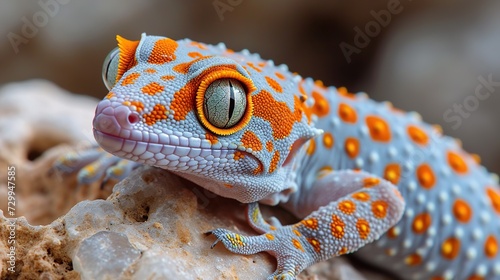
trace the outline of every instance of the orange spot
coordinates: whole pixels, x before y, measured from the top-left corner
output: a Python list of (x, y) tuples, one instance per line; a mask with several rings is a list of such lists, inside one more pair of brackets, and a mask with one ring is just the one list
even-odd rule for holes
[(445, 280), (445, 278), (440, 276), (435, 276), (430, 279), (432, 280)]
[(356, 208), (356, 207), (355, 203), (349, 200), (347, 200), (340, 202), (338, 205), (338, 209), (344, 213), (345, 214), (349, 215), (355, 212)]
[(257, 65), (260, 67), (263, 67), (267, 64), (264, 62), (259, 62)]
[(192, 58), (200, 58), (204, 56), (200, 53), (198, 52), (197, 52), (189, 52), (188, 55), (189, 56)]
[(269, 233), (265, 234), (265, 235), (267, 239), (272, 241), (273, 240), (275, 239), (274, 235), (273, 235)]
[(417, 173), (417, 177), (420, 184), (423, 188), (428, 189), (432, 188), (435, 184), (436, 182), (436, 178), (431, 168), (428, 164), (423, 164), (418, 167), (416, 171)]
[[(208, 48), (202, 43), (196, 42), (192, 42), (190, 43), (191, 45), (203, 50), (205, 50)], [(227, 51), (229, 51), (228, 49)]]
[(360, 236), (361, 239), (366, 239), (368, 236), (370, 232), (370, 226), (367, 220), (360, 218), (359, 218), (356, 224), (356, 227)]
[(350, 137), (345, 140), (344, 148), (347, 154), (350, 158), (355, 158), (359, 153), (360, 147), (359, 140), (355, 138), (351, 137)]
[(169, 38), (163, 38), (165, 39), (160, 39), (156, 41), (152, 51), (148, 59), (148, 63), (157, 64), (161, 64), (170, 62), (176, 60), (175, 52), (178, 46), (177, 42)]
[(385, 218), (387, 214), (388, 204), (387, 202), (380, 200), (376, 200), (378, 201), (374, 201), (371, 206), (373, 215), (377, 218), (381, 219)]
[(368, 193), (364, 192), (356, 192), (358, 193), (354, 193), (352, 196), (354, 199), (365, 202), (370, 200), (370, 195)]
[(152, 82), (148, 84), (141, 89), (144, 94), (153, 95), (160, 93), (164, 91), (164, 86), (161, 85), (155, 82)]
[(307, 147), (306, 153), (307, 155), (311, 155), (314, 154), (316, 145), (314, 139), (310, 139), (309, 142), (308, 149)]
[(318, 170), (317, 177), (317, 179), (320, 179), (328, 175), (333, 169), (331, 166), (323, 166), (322, 168)]
[(313, 99), (315, 100), (314, 104), (311, 109), (312, 113), (318, 116), (318, 117), (322, 117), (328, 115), (329, 111), (329, 104), (326, 98), (320, 93), (316, 91), (313, 91), (312, 94)]
[(481, 157), (477, 154), (471, 154), (472, 159), (473, 159), (476, 164), (481, 164)]
[(499, 249), (499, 245), (497, 239), (492, 235), (491, 235), (487, 237), (484, 247), (485, 255), (489, 258), (494, 258), (497, 256)]
[(209, 141), (213, 145), (217, 143), (218, 141), (217, 135), (216, 137), (215, 135), (208, 132), (205, 135), (205, 139)]
[(189, 62), (181, 63), (177, 65), (175, 65), (172, 69), (176, 72), (182, 74), (187, 74), (189, 71), (189, 67), (190, 69), (191, 65), (205, 58), (203, 57), (202, 57)]
[(279, 151), (275, 151), (271, 160), (269, 169), (269, 173), (273, 173), (277, 168), (280, 159), (280, 155)]
[(384, 174), (384, 179), (385, 179), (395, 185), (397, 185), (399, 181), (401, 172), (401, 168), (399, 164), (395, 163), (390, 163), (385, 167)]
[(446, 239), (441, 246), (441, 255), (445, 258), (449, 260), (455, 259), (459, 254), (460, 250), (460, 242), (457, 238), (453, 237), (449, 237), (451, 238)]
[(273, 131), (273, 137), (276, 139), (282, 139), (290, 135), (294, 124), (302, 119), (301, 103), (298, 97), (294, 95), (294, 112), (290, 110), (285, 102), (276, 101), (270, 92), (263, 90), (252, 97), (254, 105), (254, 116), (259, 117), (269, 122)]
[(233, 186), (229, 184), (224, 184), (223, 183), (224, 187), (229, 188), (233, 188)]
[(463, 223), (465, 223), (469, 222), (472, 216), (472, 210), (468, 203), (465, 201), (461, 199), (457, 199), (453, 205), (453, 213), (457, 220)]
[(340, 95), (347, 98), (351, 99), (355, 99), (357, 97), (352, 93), (348, 92), (347, 88), (345, 87), (339, 87), (337, 90)]
[(368, 127), (371, 138), (375, 141), (384, 142), (388, 142), (391, 138), (391, 133), (390, 128), (388, 124), (385, 120), (380, 117), (376, 116), (367, 116), (366, 119), (366, 123)]
[(285, 80), (285, 76), (282, 74), (278, 72), (275, 72), (276, 77), (277, 77), (282, 80)]
[(500, 214), (500, 192), (492, 187), (487, 187), (486, 189), (488, 197), (489, 197), (491, 204), (496, 212), (499, 214)]
[(399, 232), (397, 231), (395, 227), (390, 228), (387, 232), (387, 236), (391, 239), (394, 239), (398, 237), (399, 236)]
[(331, 233), (335, 238), (339, 239), (343, 237), (345, 232), (344, 231), (345, 224), (344, 223), (338, 216), (334, 215), (332, 215), (332, 222), (330, 226), (331, 230)]
[(166, 119), (167, 117), (167, 111), (164, 105), (160, 104), (156, 104), (150, 114), (144, 114), (143, 117), (145, 120), (146, 124), (150, 125), (154, 125), (157, 121)]
[(130, 105), (132, 105), (136, 107), (136, 111), (139, 112), (143, 111), (144, 107), (144, 104), (142, 102), (138, 101), (132, 101), (131, 100)]
[(410, 266), (414, 266), (419, 265), (422, 263), (422, 257), (420, 255), (416, 254), (411, 254), (405, 258), (405, 263)]
[(111, 99), (111, 98), (116, 96), (116, 94), (112, 92), (110, 92), (104, 97), (107, 99)]
[(261, 151), (263, 147), (261, 142), (260, 140), (255, 133), (249, 130), (246, 130), (241, 139), (242, 145), (246, 148), (250, 148), (254, 151), (258, 152)]
[(165, 75), (160, 78), (165, 81), (166, 81), (175, 79), (175, 76), (171, 75)]
[(267, 141), (266, 144), (266, 149), (268, 152), (272, 152), (274, 148), (273, 143), (272, 141)]
[(262, 173), (263, 171), (263, 166), (261, 162), (259, 160), (258, 165), (253, 171), (253, 174), (256, 175), (258, 175)]
[(443, 131), (442, 127), (441, 126), (436, 124), (437, 125), (432, 125), (432, 127), (437, 134), (442, 135)]
[(303, 252), (305, 252), (305, 251), (302, 246), (300, 242), (301, 241), (299, 241), (296, 239), (292, 239), (292, 244), (293, 242), (294, 247)]
[(155, 69), (151, 68), (148, 68), (143, 71), (146, 73), (153, 74), (157, 72)]
[(283, 90), (280, 84), (275, 80), (270, 77), (266, 76), (265, 77), (265, 78), (269, 86), (275, 91), (282, 94)]
[(300, 237), (301, 235), (301, 233), (297, 230), (295, 229), (291, 231), (297, 236)]
[(342, 247), (337, 254), (338, 255), (342, 255), (348, 253), (348, 249), (346, 247)]
[(323, 143), (324, 145), (327, 149), (331, 149), (332, 148), (334, 144), (334, 140), (333, 135), (329, 132), (325, 132), (323, 135)]
[(381, 181), (377, 178), (373, 177), (366, 177), (368, 178), (364, 178), (363, 182), (363, 186), (366, 188), (370, 188), (379, 184), (380, 182)]
[(139, 79), (140, 75), (140, 74), (136, 72), (130, 74), (124, 78), (121, 84), (123, 86), (134, 84), (138, 77)]
[(483, 280), (485, 279), (481, 276), (477, 275), (472, 275), (468, 278), (466, 279), (469, 280)]
[(355, 110), (349, 105), (345, 103), (340, 103), (338, 109), (338, 113), (340, 117), (344, 122), (349, 123), (355, 123), (357, 120), (357, 114)]
[(261, 69), (257, 67), (251, 62), (247, 62), (247, 65), (253, 69), (258, 72), (262, 72), (262, 69)]
[(320, 243), (317, 239), (313, 238), (306, 238), (306, 239), (308, 242), (313, 248), (317, 253), (320, 253), (321, 252), (321, 248)]
[(467, 173), (468, 169), (468, 167), (464, 159), (458, 154), (454, 152), (450, 151), (447, 154), (447, 156), (448, 162), (451, 167), (456, 173), (463, 174)]
[(407, 129), (407, 131), (410, 137), (410, 139), (417, 144), (424, 145), (426, 145), (427, 144), (429, 139), (426, 133), (420, 128), (414, 125), (409, 125)]
[(415, 234), (421, 234), (425, 233), (432, 223), (432, 219), (431, 214), (423, 212), (425, 213), (418, 214), (414, 219), (412, 223), (412, 229)]
[(311, 218), (307, 219), (300, 222), (305, 226), (310, 229), (315, 230), (318, 228), (318, 222), (316, 218)]
[(235, 151), (234, 154), (234, 160), (237, 161), (244, 158), (245, 156), (245, 154), (243, 152), (239, 151)]

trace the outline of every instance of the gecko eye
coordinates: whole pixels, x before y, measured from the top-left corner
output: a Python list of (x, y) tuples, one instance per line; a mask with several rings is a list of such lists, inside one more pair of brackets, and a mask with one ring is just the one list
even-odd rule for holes
[(102, 71), (102, 76), (104, 83), (108, 90), (112, 90), (110, 89), (115, 85), (118, 72), (119, 58), (119, 49), (118, 47), (114, 49), (107, 55), (107, 56), (104, 61)]
[(229, 128), (237, 124), (242, 118), (245, 112), (247, 105), (246, 95), (244, 86), (238, 80), (230, 78), (224, 78), (213, 81), (206, 89), (203, 100), (203, 111), (205, 116), (209, 123), (218, 128), (223, 128), (221, 129)]

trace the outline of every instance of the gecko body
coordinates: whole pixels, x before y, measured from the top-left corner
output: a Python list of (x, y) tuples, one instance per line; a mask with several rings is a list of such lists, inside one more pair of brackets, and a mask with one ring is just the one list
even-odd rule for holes
[[(377, 103), (362, 93), (352, 95), (344, 88), (325, 87), (319, 82), (289, 72), (285, 65), (278, 66), (247, 51), (235, 52), (221, 44), (214, 46), (187, 40), (176, 40), (143, 34), (140, 41), (130, 41), (117, 36), (119, 47), (111, 53), (104, 65), (104, 79), (110, 91), (97, 107), (94, 122), (94, 136), (104, 150), (137, 164), (145, 164), (165, 169), (184, 177), (217, 194), (248, 203), (247, 216), (251, 225), (261, 235), (245, 236), (223, 229), (216, 229), (211, 232), (228, 250), (245, 255), (265, 250), (277, 257), (279, 267), (268, 279), (293, 279), (307, 266), (332, 257), (356, 251), (357, 257), (406, 279), (500, 279), (500, 193), (497, 181), (470, 155), (463, 151), (456, 140), (441, 135), (439, 129), (422, 122), (418, 115), (401, 112), (387, 103)], [(258, 202), (273, 205), (279, 204), (302, 220), (296, 224), (283, 226), (278, 223), (267, 223), (260, 214)], [(82, 178), (95, 176), (95, 167), (82, 169)], [(103, 165), (109, 166), (109, 156)]]

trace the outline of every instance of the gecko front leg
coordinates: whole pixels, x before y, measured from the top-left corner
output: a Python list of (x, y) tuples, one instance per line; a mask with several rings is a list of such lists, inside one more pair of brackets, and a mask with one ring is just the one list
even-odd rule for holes
[[(244, 254), (252, 254), (263, 251), (268, 252), (276, 257), (278, 262), (277, 269), (268, 279), (294, 279), (304, 269), (312, 264), (340, 255), (352, 252), (377, 239), (400, 219), (404, 208), (404, 202), (396, 187), (389, 182), (365, 172), (345, 171), (330, 171), (315, 182), (310, 192), (314, 194), (323, 193), (323, 198), (332, 199), (327, 205), (320, 206), (321, 200), (308, 200), (307, 196), (294, 205), (306, 209), (313, 207), (318, 208), (296, 224), (280, 227), (274, 227), (267, 225), (257, 211), (253, 223), (257, 223), (257, 227), (263, 229), (267, 227), (271, 230), (259, 236), (244, 236), (225, 229), (217, 229), (211, 232), (218, 238), (212, 246), (221, 241), (227, 249), (235, 253)], [(334, 198), (335, 194), (343, 196)]]

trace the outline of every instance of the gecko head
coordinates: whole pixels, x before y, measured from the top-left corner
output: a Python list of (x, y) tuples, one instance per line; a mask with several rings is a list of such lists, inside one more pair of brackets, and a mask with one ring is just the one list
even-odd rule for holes
[[(218, 194), (245, 202), (257, 201), (292, 187), (282, 184), (293, 168), (296, 154), (307, 140), (322, 132), (309, 126), (304, 106), (298, 94), (287, 90), (287, 78), (295, 78), (289, 73), (281, 70), (255, 56), (235, 53), (222, 45), (212, 46), (186, 40), (175, 41), (169, 38), (143, 35), (140, 41), (130, 41), (117, 36), (118, 47), (109, 54), (103, 66), (103, 79), (110, 93), (98, 104), (93, 123), (95, 137), (100, 146), (109, 152), (123, 158), (169, 170), (189, 179)], [(283, 80), (278, 82), (264, 73), (264, 69), (275, 72)]]

